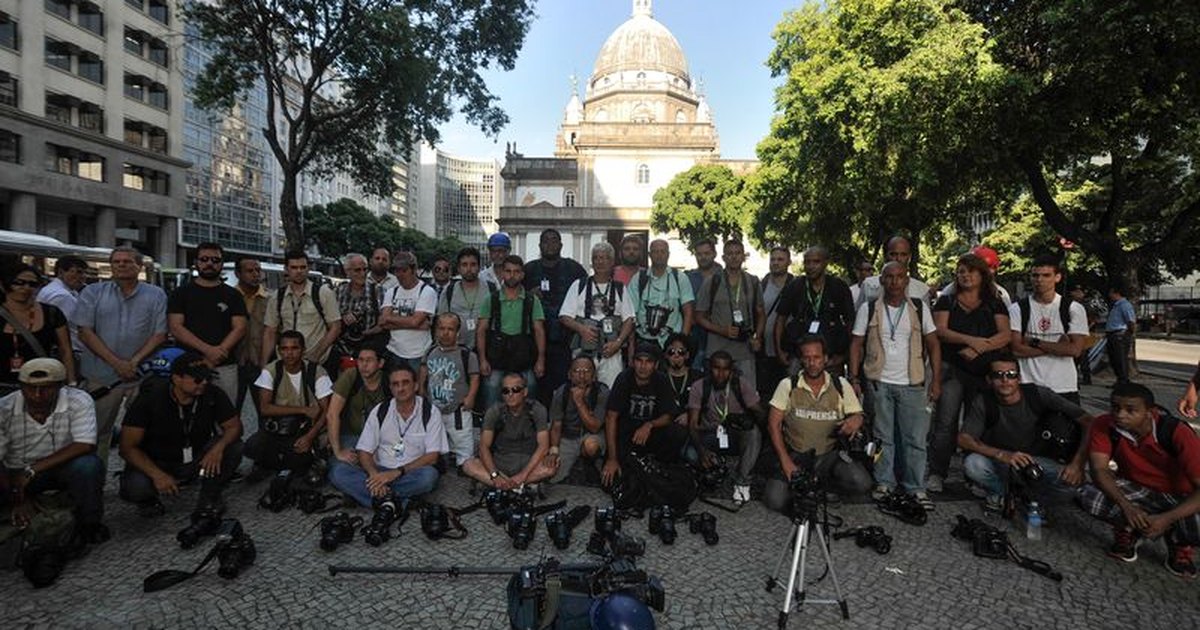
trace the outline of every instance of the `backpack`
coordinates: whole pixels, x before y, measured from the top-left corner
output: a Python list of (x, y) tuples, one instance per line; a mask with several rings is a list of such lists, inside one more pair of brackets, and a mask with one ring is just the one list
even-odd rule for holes
[[(312, 280), (312, 289), (310, 292), (310, 296), (322, 324), (328, 331), (328, 325), (325, 319), (324, 310), (320, 300), (320, 290), (325, 286)], [(286, 284), (278, 289), (276, 294), (277, 302), (277, 316), (278, 320), (281, 325), (283, 321), (282, 312), (282, 302), (288, 288)]]
[[(430, 416), (431, 416), (432, 404), (429, 398), (422, 396), (421, 412), (423, 429), (427, 429)], [(386, 401), (376, 406), (376, 418), (380, 428), (382, 427), (387, 415), (388, 410), (391, 405)]]
[[(1155, 440), (1172, 459), (1177, 459), (1179, 455), (1178, 447), (1174, 442), (1174, 433), (1182, 421), (1172, 415), (1163, 406), (1155, 405), (1155, 409), (1159, 411), (1158, 417), (1155, 423)], [(1115, 455), (1117, 447), (1120, 442), (1120, 435), (1115, 424), (1110, 425), (1108, 435), (1113, 455)]]
[[(734, 429), (743, 431), (752, 429), (755, 425), (752, 413), (746, 405), (740, 386), (740, 378), (736, 375), (732, 375), (728, 384), (735, 399), (743, 410), (741, 414), (731, 414), (727, 416), (729, 426)], [(705, 376), (703, 380), (700, 412), (699, 416), (701, 420), (705, 419), (713, 388), (712, 378)]]
[[(751, 290), (748, 318), (748, 326), (750, 330), (754, 330), (755, 326), (755, 318), (756, 308), (758, 304), (758, 296), (761, 290), (757, 285), (758, 279), (754, 276), (743, 271), (743, 278), (748, 278), (751, 282), (747, 283), (757, 290)], [(714, 304), (719, 284), (726, 273), (722, 272), (717, 273), (712, 276), (713, 280), (710, 286), (709, 303), (709, 309)], [(732, 311), (734, 307), (731, 300), (730, 307)]]
[[(1027, 295), (1018, 301), (1021, 319), (1021, 333), (1029, 332), (1028, 327), (1031, 316), (1031, 296)], [(1064, 334), (1068, 334), (1069, 330), (1070, 314), (1070, 307), (1074, 302), (1066, 295), (1060, 297), (1059, 315)]]
[(620, 510), (633, 509), (648, 509), (655, 506), (668, 505), (678, 514), (684, 514), (699, 494), (699, 487), (694, 470), (683, 462), (664, 463), (650, 456), (634, 454), (624, 459), (621, 474), (612, 491), (613, 505)]
[(487, 358), (493, 367), (504, 371), (521, 372), (532, 368), (537, 359), (536, 342), (533, 335), (533, 304), (534, 296), (526, 290), (523, 297), (521, 333), (513, 335), (503, 333), (501, 327), (501, 306), (500, 291), (496, 291), (491, 294), (491, 308), (487, 349)]
[[(1072, 459), (1083, 437), (1082, 427), (1074, 420), (1059, 412), (1050, 412), (1044, 400), (1039, 385), (1024, 383), (1020, 385), (1022, 398), (1033, 415), (1038, 418), (1039, 431), (1033, 454), (1052, 458), (1061, 463), (1067, 463)], [(989, 430), (998, 423), (1000, 415), (999, 403), (994, 393), (988, 391), (982, 393), (985, 409), (985, 431)]]

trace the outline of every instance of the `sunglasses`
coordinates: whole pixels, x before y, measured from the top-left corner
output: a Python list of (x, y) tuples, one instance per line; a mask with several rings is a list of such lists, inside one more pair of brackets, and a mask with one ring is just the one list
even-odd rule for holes
[(18, 279), (11, 280), (10, 286), (15, 287), (36, 287), (40, 285), (40, 282), (37, 280)]
[(1004, 370), (1002, 371), (998, 370), (996, 371), (991, 371), (989, 375), (991, 379), (1000, 380), (1017, 380), (1019, 377), (1019, 372), (1016, 370)]
[(680, 348), (670, 348), (665, 351), (666, 355), (675, 356), (681, 356), (687, 354), (687, 350)]
[(515, 394), (519, 394), (525, 390), (525, 386), (516, 386), (518, 387), (504, 388), (501, 389), (501, 394), (505, 396)]
[(222, 257), (216, 256), (200, 256), (196, 259), (198, 263), (222, 263)]

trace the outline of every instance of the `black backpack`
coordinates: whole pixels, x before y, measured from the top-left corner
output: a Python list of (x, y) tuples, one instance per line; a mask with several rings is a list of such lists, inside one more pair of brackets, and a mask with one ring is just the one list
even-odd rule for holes
[[(422, 418), (422, 425), (424, 429), (428, 429), (428, 424), (432, 409), (432, 403), (428, 397), (422, 396), (421, 414)], [(378, 404), (376, 408), (376, 418), (381, 429), (386, 417), (390, 404), (390, 400)]]
[[(1036, 455), (1052, 458), (1061, 463), (1067, 463), (1073, 458), (1083, 437), (1082, 428), (1076, 420), (1058, 412), (1051, 412), (1044, 400), (1039, 385), (1024, 383), (1020, 385), (1022, 397), (1031, 413), (1038, 418), (1039, 433), (1034, 449)], [(989, 430), (998, 423), (1000, 415), (999, 402), (992, 391), (982, 392), (985, 409), (985, 431)]]
[[(311, 281), (312, 285), (310, 296), (313, 304), (323, 325), (328, 329), (328, 324), (325, 320), (324, 310), (320, 300), (320, 292), (324, 285), (315, 281)], [(277, 317), (282, 329), (283, 318), (282, 315), (282, 301), (286, 294), (288, 288), (286, 284), (277, 289)]]
[(533, 304), (534, 296), (527, 290), (523, 296), (521, 334), (509, 335), (502, 332), (501, 323), (501, 302), (500, 291), (496, 291), (491, 294), (491, 309), (487, 348), (487, 358), (493, 368), (513, 372), (522, 372), (533, 367), (537, 359), (537, 348), (533, 333)]
[(658, 505), (668, 505), (678, 514), (684, 514), (700, 493), (695, 471), (684, 462), (664, 463), (648, 455), (635, 454), (624, 459), (620, 477), (612, 489), (613, 505), (621, 510), (632, 509), (645, 510)]
[[(1066, 295), (1060, 297), (1059, 315), (1064, 334), (1069, 334), (1070, 310), (1071, 306), (1074, 302)], [(1021, 319), (1021, 333), (1027, 333), (1031, 316), (1031, 296), (1027, 295), (1018, 301)]]
[[(1158, 405), (1154, 405), (1160, 414), (1155, 423), (1155, 439), (1167, 454), (1175, 460), (1179, 455), (1178, 447), (1174, 442), (1174, 433), (1182, 421), (1170, 414), (1168, 410)], [(1108, 435), (1111, 446), (1111, 454), (1115, 456), (1117, 447), (1120, 442), (1120, 435), (1114, 422), (1109, 429)]]

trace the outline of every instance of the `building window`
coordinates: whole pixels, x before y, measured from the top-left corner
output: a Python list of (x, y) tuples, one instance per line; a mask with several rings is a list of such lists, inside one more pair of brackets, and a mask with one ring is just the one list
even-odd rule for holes
[(145, 101), (146, 83), (146, 78), (138, 75), (124, 74), (124, 92), (125, 96), (139, 101)]
[(104, 182), (104, 158), (95, 154), (53, 144), (47, 142), (46, 149), (46, 168), (50, 171), (100, 182)]
[(144, 129), (144, 123), (127, 119), (124, 123), (124, 139), (125, 143), (140, 147), (144, 145), (145, 134)]
[(72, 108), (73, 102), (78, 102), (72, 97), (54, 93), (47, 93), (45, 103), (45, 115), (47, 119), (66, 125), (73, 125)]
[(20, 146), (21, 136), (7, 130), (0, 129), (0, 161), (14, 163), (20, 163)]
[(104, 115), (103, 108), (97, 105), (90, 103), (82, 103), (79, 108), (79, 128), (84, 130), (102, 134), (104, 133)]
[(166, 0), (149, 0), (146, 13), (153, 19), (163, 24), (169, 24), (169, 8)]
[(149, 87), (148, 100), (149, 105), (163, 109), (168, 109), (168, 97), (167, 88), (163, 85), (159, 83), (151, 83)]
[(13, 20), (6, 14), (0, 11), (0, 46), (14, 50), (19, 50), (19, 36), (17, 22)]
[(160, 40), (156, 39), (151, 39), (148, 44), (147, 59), (153, 63), (164, 68), (168, 67), (169, 63), (169, 50), (166, 44)]
[(648, 164), (640, 164), (637, 168), (637, 184), (649, 184), (650, 180), (650, 170)]
[(78, 7), (77, 22), (79, 26), (100, 36), (104, 36), (104, 15), (99, 6), (93, 2), (84, 1), (79, 3)]
[(71, 54), (75, 47), (70, 43), (52, 39), (46, 37), (45, 44), (45, 64), (59, 68), (68, 72), (72, 70)]
[(143, 191), (161, 195), (168, 195), (169, 174), (160, 171), (127, 163), (123, 163), (123, 184), (125, 188)]
[(140, 11), (144, 10), (144, 0), (124, 0), (127, 5)]
[(104, 84), (104, 63), (100, 56), (90, 52), (85, 51), (79, 54), (78, 63), (78, 76), (99, 84)]
[(142, 56), (142, 45), (146, 34), (142, 31), (125, 27), (123, 44), (126, 51), (135, 55)]
[(571, 190), (567, 190), (564, 194), (564, 207), (575, 207), (576, 203), (576, 198), (575, 191)]
[(71, 0), (45, 0), (45, 7), (46, 11), (66, 20), (70, 20), (71, 14)]
[(4, 71), (0, 71), (0, 105), (6, 105), (12, 107), (17, 107), (18, 101), (18, 81), (16, 77)]

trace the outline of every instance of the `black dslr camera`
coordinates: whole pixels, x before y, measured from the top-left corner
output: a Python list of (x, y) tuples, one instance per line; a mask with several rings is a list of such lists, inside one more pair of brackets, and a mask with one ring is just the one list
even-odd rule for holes
[(450, 530), (449, 514), (444, 505), (431, 503), (422, 507), (420, 513), (420, 522), (422, 531), (429, 540), (437, 540), (446, 534)]
[(292, 474), (290, 470), (282, 470), (271, 481), (267, 490), (259, 499), (258, 506), (274, 513), (278, 513), (296, 504), (297, 498), (296, 494), (292, 487)]
[(1028, 485), (1032, 485), (1037, 483), (1044, 477), (1044, 470), (1040, 464), (1032, 460), (1029, 464), (1019, 469), (1023, 480)]
[(535, 534), (537, 520), (530, 511), (521, 510), (512, 512), (509, 515), (505, 527), (506, 532), (510, 538), (515, 549), (522, 550), (527, 549)]
[(688, 521), (690, 534), (700, 534), (707, 545), (712, 546), (718, 544), (719, 540), (719, 536), (716, 527), (716, 520), (715, 516), (707, 512), (700, 512), (702, 513), (688, 515), (685, 517)]
[(226, 579), (235, 579), (241, 571), (255, 562), (257, 554), (255, 546), (250, 536), (245, 533), (239, 521), (235, 519), (226, 519), (221, 522), (220, 530), (215, 534), (218, 544), (217, 555), (219, 576)]
[(617, 509), (613, 507), (604, 507), (595, 509), (594, 518), (594, 528), (596, 532), (606, 536), (612, 536), (621, 530), (621, 519)]
[(860, 430), (849, 436), (842, 435), (840, 428), (834, 428), (834, 435), (837, 441), (839, 456), (844, 462), (851, 463), (855, 461), (861, 462), (869, 466), (873, 465), (875, 459), (879, 453), (879, 446), (865, 431)]
[(650, 534), (658, 536), (664, 545), (672, 545), (676, 539), (677, 535), (674, 512), (669, 505), (661, 505), (651, 507), (648, 519), (648, 529)]
[(834, 540), (853, 537), (857, 546), (861, 548), (872, 547), (879, 555), (884, 555), (890, 552), (892, 540), (885, 532), (883, 528), (878, 526), (866, 526), (853, 528), (833, 535)]
[(182, 549), (190, 549), (198, 544), (201, 538), (217, 534), (222, 525), (222, 520), (218, 511), (210, 506), (193, 512), (190, 517), (190, 524), (178, 532), (176, 538)]
[(378, 497), (373, 500), (374, 514), (370, 523), (362, 530), (365, 541), (370, 545), (378, 547), (391, 538), (392, 534), (392, 525), (399, 519), (399, 509), (394, 496)]
[(504, 525), (508, 522), (510, 514), (520, 511), (530, 511), (533, 507), (533, 497), (527, 493), (511, 490), (502, 490), (493, 488), (485, 492), (482, 498), (485, 507), (493, 521), (497, 525)]
[(590, 537), (586, 549), (588, 553), (599, 556), (610, 557), (636, 558), (645, 554), (645, 540), (636, 537), (618, 532), (607, 536), (598, 531), (594, 531)]
[(951, 535), (958, 539), (971, 542), (973, 553), (978, 556), (989, 558), (1007, 558), (1009, 543), (1006, 533), (978, 519), (967, 519), (961, 515), (957, 515), (957, 525), (952, 530)]
[(560, 509), (545, 516), (545, 525), (549, 536), (557, 549), (564, 550), (569, 547), (572, 531), (585, 519), (591, 510), (590, 506), (578, 506), (570, 510)]
[(357, 516), (352, 518), (345, 512), (340, 512), (335, 515), (323, 518), (319, 523), (320, 531), (320, 548), (325, 551), (330, 552), (334, 551), (339, 545), (351, 542), (357, 530), (363, 524), (363, 519)]

